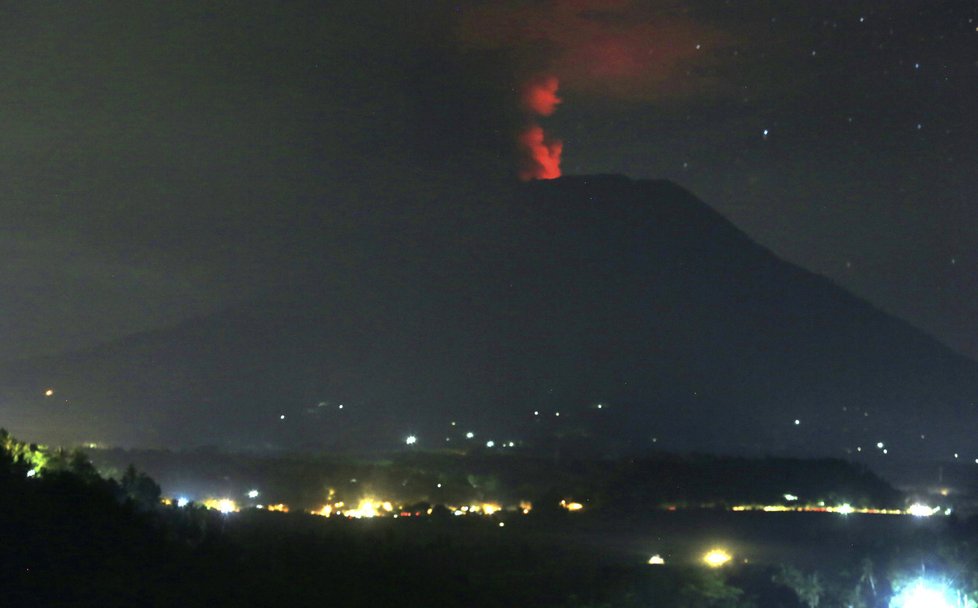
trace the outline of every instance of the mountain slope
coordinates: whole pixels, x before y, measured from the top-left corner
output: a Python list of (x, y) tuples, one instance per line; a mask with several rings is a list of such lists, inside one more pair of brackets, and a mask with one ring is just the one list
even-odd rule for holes
[[(663, 448), (806, 454), (880, 454), (878, 441), (896, 458), (965, 456), (978, 393), (978, 367), (903, 322), (886, 315), (820, 277), (777, 259), (687, 192), (668, 182), (592, 176), (570, 177), (487, 193), (479, 203), (434, 196), (405, 202), (400, 215), (362, 219), (331, 233), (311, 270), (293, 288), (219, 314), (80, 353), (10, 364), (0, 370), (0, 413), (17, 425), (56, 429), (75, 438), (134, 444), (213, 443), (393, 447), (407, 434), (416, 433), (427, 447), (455, 446), (472, 429), (479, 439), (522, 440), (539, 445), (547, 438), (585, 436), (582, 444), (607, 449)], [(57, 388), (54, 398), (40, 397), (46, 386)]]

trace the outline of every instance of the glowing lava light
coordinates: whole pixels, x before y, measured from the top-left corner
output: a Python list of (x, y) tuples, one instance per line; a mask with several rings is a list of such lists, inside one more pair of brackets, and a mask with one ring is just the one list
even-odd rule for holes
[(703, 562), (708, 566), (712, 568), (718, 568), (724, 566), (732, 560), (732, 556), (723, 549), (715, 548), (707, 552), (703, 557)]

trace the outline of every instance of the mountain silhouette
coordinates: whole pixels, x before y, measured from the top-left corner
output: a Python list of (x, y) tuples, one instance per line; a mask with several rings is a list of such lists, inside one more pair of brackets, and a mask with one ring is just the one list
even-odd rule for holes
[(606, 452), (659, 449), (916, 459), (978, 456), (966, 453), (978, 395), (978, 366), (904, 322), (891, 317), (825, 279), (777, 258), (687, 191), (668, 181), (635, 181), (619, 176), (574, 176), (486, 191), (479, 201), (426, 200), (422, 193), (396, 214), (351, 219), (328, 234), (310, 269), (286, 288), (216, 314), (75, 353), (0, 365), (0, 413), (16, 433), (129, 445), (311, 446), (370, 450), (399, 448), (408, 434), (417, 435), (419, 449), (513, 442), (527, 449), (560, 439), (563, 446)]

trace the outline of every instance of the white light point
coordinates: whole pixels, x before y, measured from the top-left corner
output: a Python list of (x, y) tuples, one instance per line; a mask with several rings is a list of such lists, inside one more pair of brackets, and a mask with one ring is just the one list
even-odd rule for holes
[(647, 562), (650, 565), (665, 565), (665, 559), (658, 554), (655, 554), (650, 557)]
[(413, 445), (417, 443), (417, 437), (413, 435), (409, 435), (405, 440), (406, 445)]
[(279, 420), (284, 420), (286, 419), (286, 415), (285, 414), (281, 414), (279, 418), (281, 419)]
[(953, 608), (963, 605), (958, 600), (958, 594), (943, 584), (921, 579), (903, 588), (890, 602), (890, 608)]
[(253, 489), (248, 492), (247, 493), (248, 498), (253, 499), (258, 497), (259, 496), (259, 492), (257, 489)]
[(486, 446), (487, 448), (491, 448), (495, 447), (495, 442), (491, 440), (490, 440), (486, 442)]
[(176, 502), (177, 507), (181, 508), (186, 507), (189, 503), (189, 499), (185, 497), (179, 497)]
[(465, 436), (468, 439), (472, 439), (476, 436), (475, 435), (474, 433), (470, 431), (471, 432), (467, 432)]
[(795, 419), (793, 424), (797, 426), (800, 425), (800, 419)]
[(915, 517), (929, 517), (939, 512), (941, 508), (932, 508), (927, 505), (919, 503), (915, 503), (908, 508), (906, 512), (908, 514)]

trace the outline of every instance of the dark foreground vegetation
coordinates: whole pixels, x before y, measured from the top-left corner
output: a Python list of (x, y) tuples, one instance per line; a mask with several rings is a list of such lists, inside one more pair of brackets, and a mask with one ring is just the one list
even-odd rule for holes
[(272, 513), (255, 510), (225, 515), (195, 507), (162, 506), (159, 487), (148, 477), (130, 468), (114, 479), (103, 478), (82, 453), (46, 450), (18, 442), (4, 433), (0, 437), (0, 534), (4, 548), (0, 562), (0, 606), (336, 606), (463, 607), (534, 606), (562, 608), (636, 607), (695, 608), (846, 606), (873, 608), (887, 606), (894, 587), (925, 571), (972, 592), (978, 588), (978, 525), (953, 519), (897, 537), (857, 540), (845, 551), (817, 565), (735, 562), (716, 571), (691, 563), (648, 566), (643, 555), (631, 560), (601, 549), (600, 524), (560, 512), (486, 518), (454, 518), (446, 514), (410, 520), (329, 520), (300, 513)]

